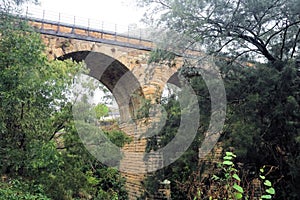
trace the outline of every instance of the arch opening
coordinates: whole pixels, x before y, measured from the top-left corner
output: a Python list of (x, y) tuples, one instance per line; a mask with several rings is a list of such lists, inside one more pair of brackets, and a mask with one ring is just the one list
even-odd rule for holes
[(161, 101), (168, 101), (168, 99), (172, 96), (174, 96), (174, 98), (178, 98), (178, 92), (181, 91), (182, 84), (180, 79), (179, 74), (178, 72), (175, 72), (168, 80), (165, 85), (162, 91), (160, 98)]
[(142, 99), (144, 98), (143, 92), (139, 82), (133, 74), (126, 66), (116, 59), (104, 54), (99, 52), (83, 51), (78, 51), (66, 54), (57, 59), (62, 60), (71, 59), (76, 62), (84, 62), (89, 71), (87, 75), (101, 82), (111, 93), (115, 99), (118, 106), (120, 117), (120, 123), (128, 122), (132, 120), (140, 108)]

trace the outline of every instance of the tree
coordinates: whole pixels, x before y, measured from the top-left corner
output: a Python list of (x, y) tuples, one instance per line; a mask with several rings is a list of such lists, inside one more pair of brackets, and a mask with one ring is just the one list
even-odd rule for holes
[[(300, 166), (299, 157), (300, 143), (296, 141), (299, 136), (299, 96), (300, 78), (293, 62), (284, 65), (280, 71), (276, 70), (273, 66), (259, 65), (255, 68), (246, 68), (234, 67), (234, 74), (225, 73), (229, 76), (224, 79), (226, 85), (228, 104), (228, 112), (226, 125), (223, 136), (223, 140), (227, 147), (230, 146), (236, 149), (239, 161), (245, 164), (244, 168), (246, 176), (251, 180), (251, 173), (258, 173), (258, 169), (265, 164), (277, 168), (271, 174), (277, 190), (276, 198), (283, 199), (297, 199), (299, 195), (298, 181), (300, 173), (294, 170)], [(232, 70), (232, 67), (223, 64), (224, 68)]]
[[(201, 118), (196, 136), (190, 146), (176, 161), (157, 171), (152, 174), (146, 179), (145, 184), (146, 191), (145, 196), (154, 195), (158, 192), (161, 186), (160, 184), (165, 180), (169, 180), (171, 183), (171, 193), (172, 199), (191, 199), (191, 190), (193, 190), (195, 185), (191, 179), (199, 169), (199, 154), (198, 150), (203, 140), (203, 133), (207, 128), (209, 124), (209, 119), (210, 111), (208, 108), (210, 103), (208, 90), (203, 79), (199, 76), (197, 79), (189, 80), (195, 91), (198, 98), (200, 114)], [(154, 136), (147, 138), (146, 152), (156, 151), (161, 148), (169, 144), (169, 142), (173, 140), (175, 136), (181, 135), (182, 138), (187, 136), (178, 132), (181, 122), (182, 115), (184, 111), (182, 103), (179, 99), (180, 91), (169, 91), (170, 93), (168, 97), (162, 98), (160, 103), (164, 108), (167, 114), (166, 118), (166, 122), (163, 128)], [(174, 159), (173, 157), (168, 155), (167, 151), (163, 156), (166, 163), (168, 162), (168, 159)], [(191, 97), (187, 95), (180, 96), (185, 101)], [(184, 138), (183, 138), (178, 141), (184, 141)], [(175, 152), (171, 152), (171, 155)], [(149, 159), (146, 156), (145, 159)], [(188, 110), (192, 108), (187, 108)]]
[(99, 120), (103, 117), (104, 117), (108, 116), (109, 110), (109, 108), (104, 104), (99, 103), (99, 104), (96, 105), (94, 109), (95, 109), (96, 114), (96, 118)]
[[(228, 103), (227, 118), (223, 134), (221, 139), (225, 147), (234, 147), (238, 156), (237, 160), (244, 164), (243, 169), (248, 181), (259, 174), (258, 169), (264, 165), (274, 166), (277, 170), (271, 173), (271, 177), (275, 185), (276, 191), (275, 199), (299, 199), (299, 169), (300, 162), (299, 123), (300, 119), (299, 108), (299, 90), (300, 86), (299, 67), (300, 2), (293, 0), (265, 0), (261, 1), (255, 0), (229, 0), (191, 1), (175, 0), (139, 0), (141, 6), (149, 6), (148, 19), (154, 19), (154, 23), (159, 27), (171, 32), (177, 40), (184, 40), (184, 42), (173, 40), (168, 43), (177, 43), (179, 49), (196, 47), (205, 52), (216, 56), (216, 63), (220, 68), (221, 74), (224, 79)], [(190, 80), (199, 79), (198, 69), (191, 66), (185, 66), (182, 71)], [(197, 82), (191, 81), (194, 88), (201, 88)], [(173, 48), (166, 49), (173, 52)], [(251, 68), (249, 63), (254, 63)], [(151, 60), (161, 60), (156, 58)]]
[[(250, 57), (255, 60), (266, 60), (271, 62), (282, 61), (295, 58), (299, 56), (300, 27), (300, 3), (296, 0), (249, 0), (232, 0), (228, 1), (222, 0), (205, 0), (201, 1), (185, 0), (139, 0), (141, 6), (156, 6), (155, 9), (150, 9), (147, 16), (151, 19), (158, 20), (155, 24), (167, 29), (175, 31), (178, 35), (186, 35), (190, 40), (186, 47), (196, 44), (197, 46), (201, 45), (201, 49), (208, 53), (229, 56), (233, 59)], [(157, 17), (157, 13), (162, 15)], [(176, 38), (182, 39), (181, 36)]]
[(115, 198), (126, 199), (127, 194), (124, 188), (124, 180), (116, 170), (104, 166), (91, 156), (82, 144), (75, 127), (72, 112), (72, 104), (69, 96), (72, 83), (75, 75), (86, 71), (83, 64), (70, 61), (48, 60), (43, 43), (39, 34), (35, 32), (32, 27), (28, 26), (25, 20), (20, 19), (8, 12), (23, 1), (4, 1), (9, 7), (2, 8), (1, 3), (0, 22), (0, 175), (7, 178), (1, 180), (0, 199), (69, 199), (80, 198), (111, 199)]
[[(22, 10), (18, 7), (27, 2), (30, 3), (38, 4), (39, 0), (1, 0), (0, 7), (0, 12), (1, 18), (3, 17), (7, 18), (8, 17), (7, 14), (12, 13), (17, 14)], [(5, 20), (1, 22), (3, 23), (8, 22)]]
[(41, 140), (45, 142), (53, 139), (53, 135), (59, 131), (64, 127), (58, 121), (57, 115), (67, 103), (67, 97), (63, 92), (72, 82), (71, 76), (80, 71), (81, 66), (68, 61), (64, 62), (58, 61), (49, 62), (43, 52), (43, 46), (39, 35), (35, 33), (23, 22), (18, 22), (14, 19), (13, 24), (9, 24), (5, 29), (1, 29), (1, 40), (0, 44), (1, 52), (0, 64), (1, 70), (0, 75), (1, 109), (1, 125), (2, 137), (1, 144), (4, 156), (1, 160), (3, 161), (2, 166), (4, 171), (16, 172), (20, 174), (25, 173), (27, 161), (32, 155), (26, 155), (30, 146), (37, 140)]

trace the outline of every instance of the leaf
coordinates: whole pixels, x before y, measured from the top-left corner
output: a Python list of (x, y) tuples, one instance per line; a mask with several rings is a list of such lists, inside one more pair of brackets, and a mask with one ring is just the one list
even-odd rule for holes
[(223, 164), (226, 165), (231, 165), (229, 166), (233, 165), (233, 162), (232, 161), (228, 161), (227, 160), (223, 161)]
[(219, 180), (221, 178), (217, 177), (219, 176), (213, 175), (212, 179), (215, 180)]
[(237, 180), (240, 181), (241, 181), (240, 177), (236, 174), (235, 173), (232, 177)]
[(268, 189), (267, 188), (266, 192), (273, 195), (275, 194), (275, 189), (272, 187)]
[(222, 159), (227, 160), (232, 160), (234, 158), (230, 156), (226, 156)]
[(262, 194), (261, 199), (271, 199), (273, 197), (270, 195), (263, 195)]
[(264, 185), (271, 187), (272, 185), (272, 184), (269, 180), (265, 180), (264, 183)]
[(243, 196), (242, 193), (235, 193), (235, 199), (242, 199)]
[(264, 168), (260, 168), (260, 172), (263, 173), (264, 173)]
[(263, 181), (265, 178), (265, 176), (259, 175), (259, 176)]
[(245, 192), (244, 191), (243, 188), (235, 183), (233, 186), (234, 189), (241, 193)]
[(237, 156), (233, 153), (231, 152), (226, 152), (226, 154), (225, 152), (226, 156), (235, 157)]

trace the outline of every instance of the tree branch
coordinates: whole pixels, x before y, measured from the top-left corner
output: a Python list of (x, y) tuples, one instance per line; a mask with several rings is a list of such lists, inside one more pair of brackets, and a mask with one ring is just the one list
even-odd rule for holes
[(286, 26), (272, 34), (267, 40), (266, 43), (266, 45), (268, 45), (272, 38), (276, 36), (278, 34), (292, 26), (299, 24), (300, 24), (300, 20), (295, 22), (294, 22)]
[(280, 60), (282, 60), (284, 51), (285, 43), (286, 43), (286, 39), (287, 31), (289, 29), (285, 29), (284, 31), (282, 43), (280, 51)]
[(217, 53), (221, 52), (223, 48), (229, 44), (230, 43), (234, 41), (236, 39), (232, 38), (234, 39), (231, 39), (224, 44), (222, 45), (221, 46), (218, 50), (214, 51)]
[(259, 35), (261, 28), (263, 18), (265, 17), (270, 10), (278, 6), (277, 3), (281, 0), (276, 0), (272, 5), (265, 10), (261, 17), (260, 16), (258, 20), (256, 13), (255, 15), (255, 13), (252, 14), (254, 14), (254, 18), (255, 18), (257, 23), (256, 24), (254, 27), (255, 29), (258, 25), (259, 26), (258, 30), (257, 35)]
[(253, 35), (254, 38), (260, 42), (258, 43), (264, 44), (263, 40), (261, 39), (260, 38), (258, 35), (253, 32), (254, 31), (246, 27), (238, 26), (236, 27), (242, 29), (243, 29), (247, 31), (252, 35)]
[(58, 131), (62, 130), (65, 126), (64, 127), (64, 122), (63, 122), (59, 124), (54, 131), (49, 139), (49, 141), (53, 139), (54, 137), (58, 132)]
[(173, 8), (161, 0), (154, 0), (153, 3), (157, 3), (162, 5), (163, 6), (169, 8), (167, 9), (171, 9)]
[(238, 0), (237, 5), (233, 13), (230, 21), (232, 21), (232, 20), (236, 14), (240, 6), (241, 0)]
[(267, 34), (271, 31), (277, 26), (278, 26), (279, 22), (276, 23), (276, 24), (263, 33), (257, 36), (261, 37)]
[(297, 45), (297, 41), (299, 37), (300, 33), (300, 28), (299, 28), (294, 41), (293, 47), (292, 50), (293, 48), (291, 55), (290, 59), (291, 58), (293, 58), (294, 53), (295, 53)]
[(258, 48), (258, 49), (262, 54), (263, 55), (270, 61), (273, 62), (277, 60), (274, 56), (270, 54), (270, 53), (267, 49), (265, 44), (259, 42), (259, 41), (252, 37), (246, 35), (240, 34), (236, 35), (232, 35), (229, 31), (228, 36), (231, 36), (239, 38), (244, 40), (252, 44)]

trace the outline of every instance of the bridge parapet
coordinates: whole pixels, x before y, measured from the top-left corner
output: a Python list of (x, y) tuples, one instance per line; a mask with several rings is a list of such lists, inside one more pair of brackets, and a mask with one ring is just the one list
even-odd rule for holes
[(77, 26), (44, 20), (34, 19), (29, 19), (29, 23), (35, 28), (37, 32), (39, 32), (43, 34), (52, 35), (69, 38), (82, 40), (87, 41), (96, 42), (121, 46), (126, 47), (143, 50), (151, 50), (154, 46), (153, 42), (149, 40), (127, 36), (123, 34), (119, 34), (115, 32), (103, 31), (104, 30), (91, 29), (84, 27)]
[(137, 49), (146, 50), (151, 50), (154, 46), (153, 42), (146, 37), (143, 33), (141, 28), (138, 28), (136, 24), (127, 26), (121, 25), (108, 23), (103, 21), (75, 16), (71, 16), (63, 13), (49, 11), (28, 7), (27, 6), (25, 12), (21, 13), (21, 18), (28, 20), (33, 27), (35, 27), (38, 32), (45, 34), (84, 40), (109, 44), (114, 44), (120, 46), (129, 47)]

